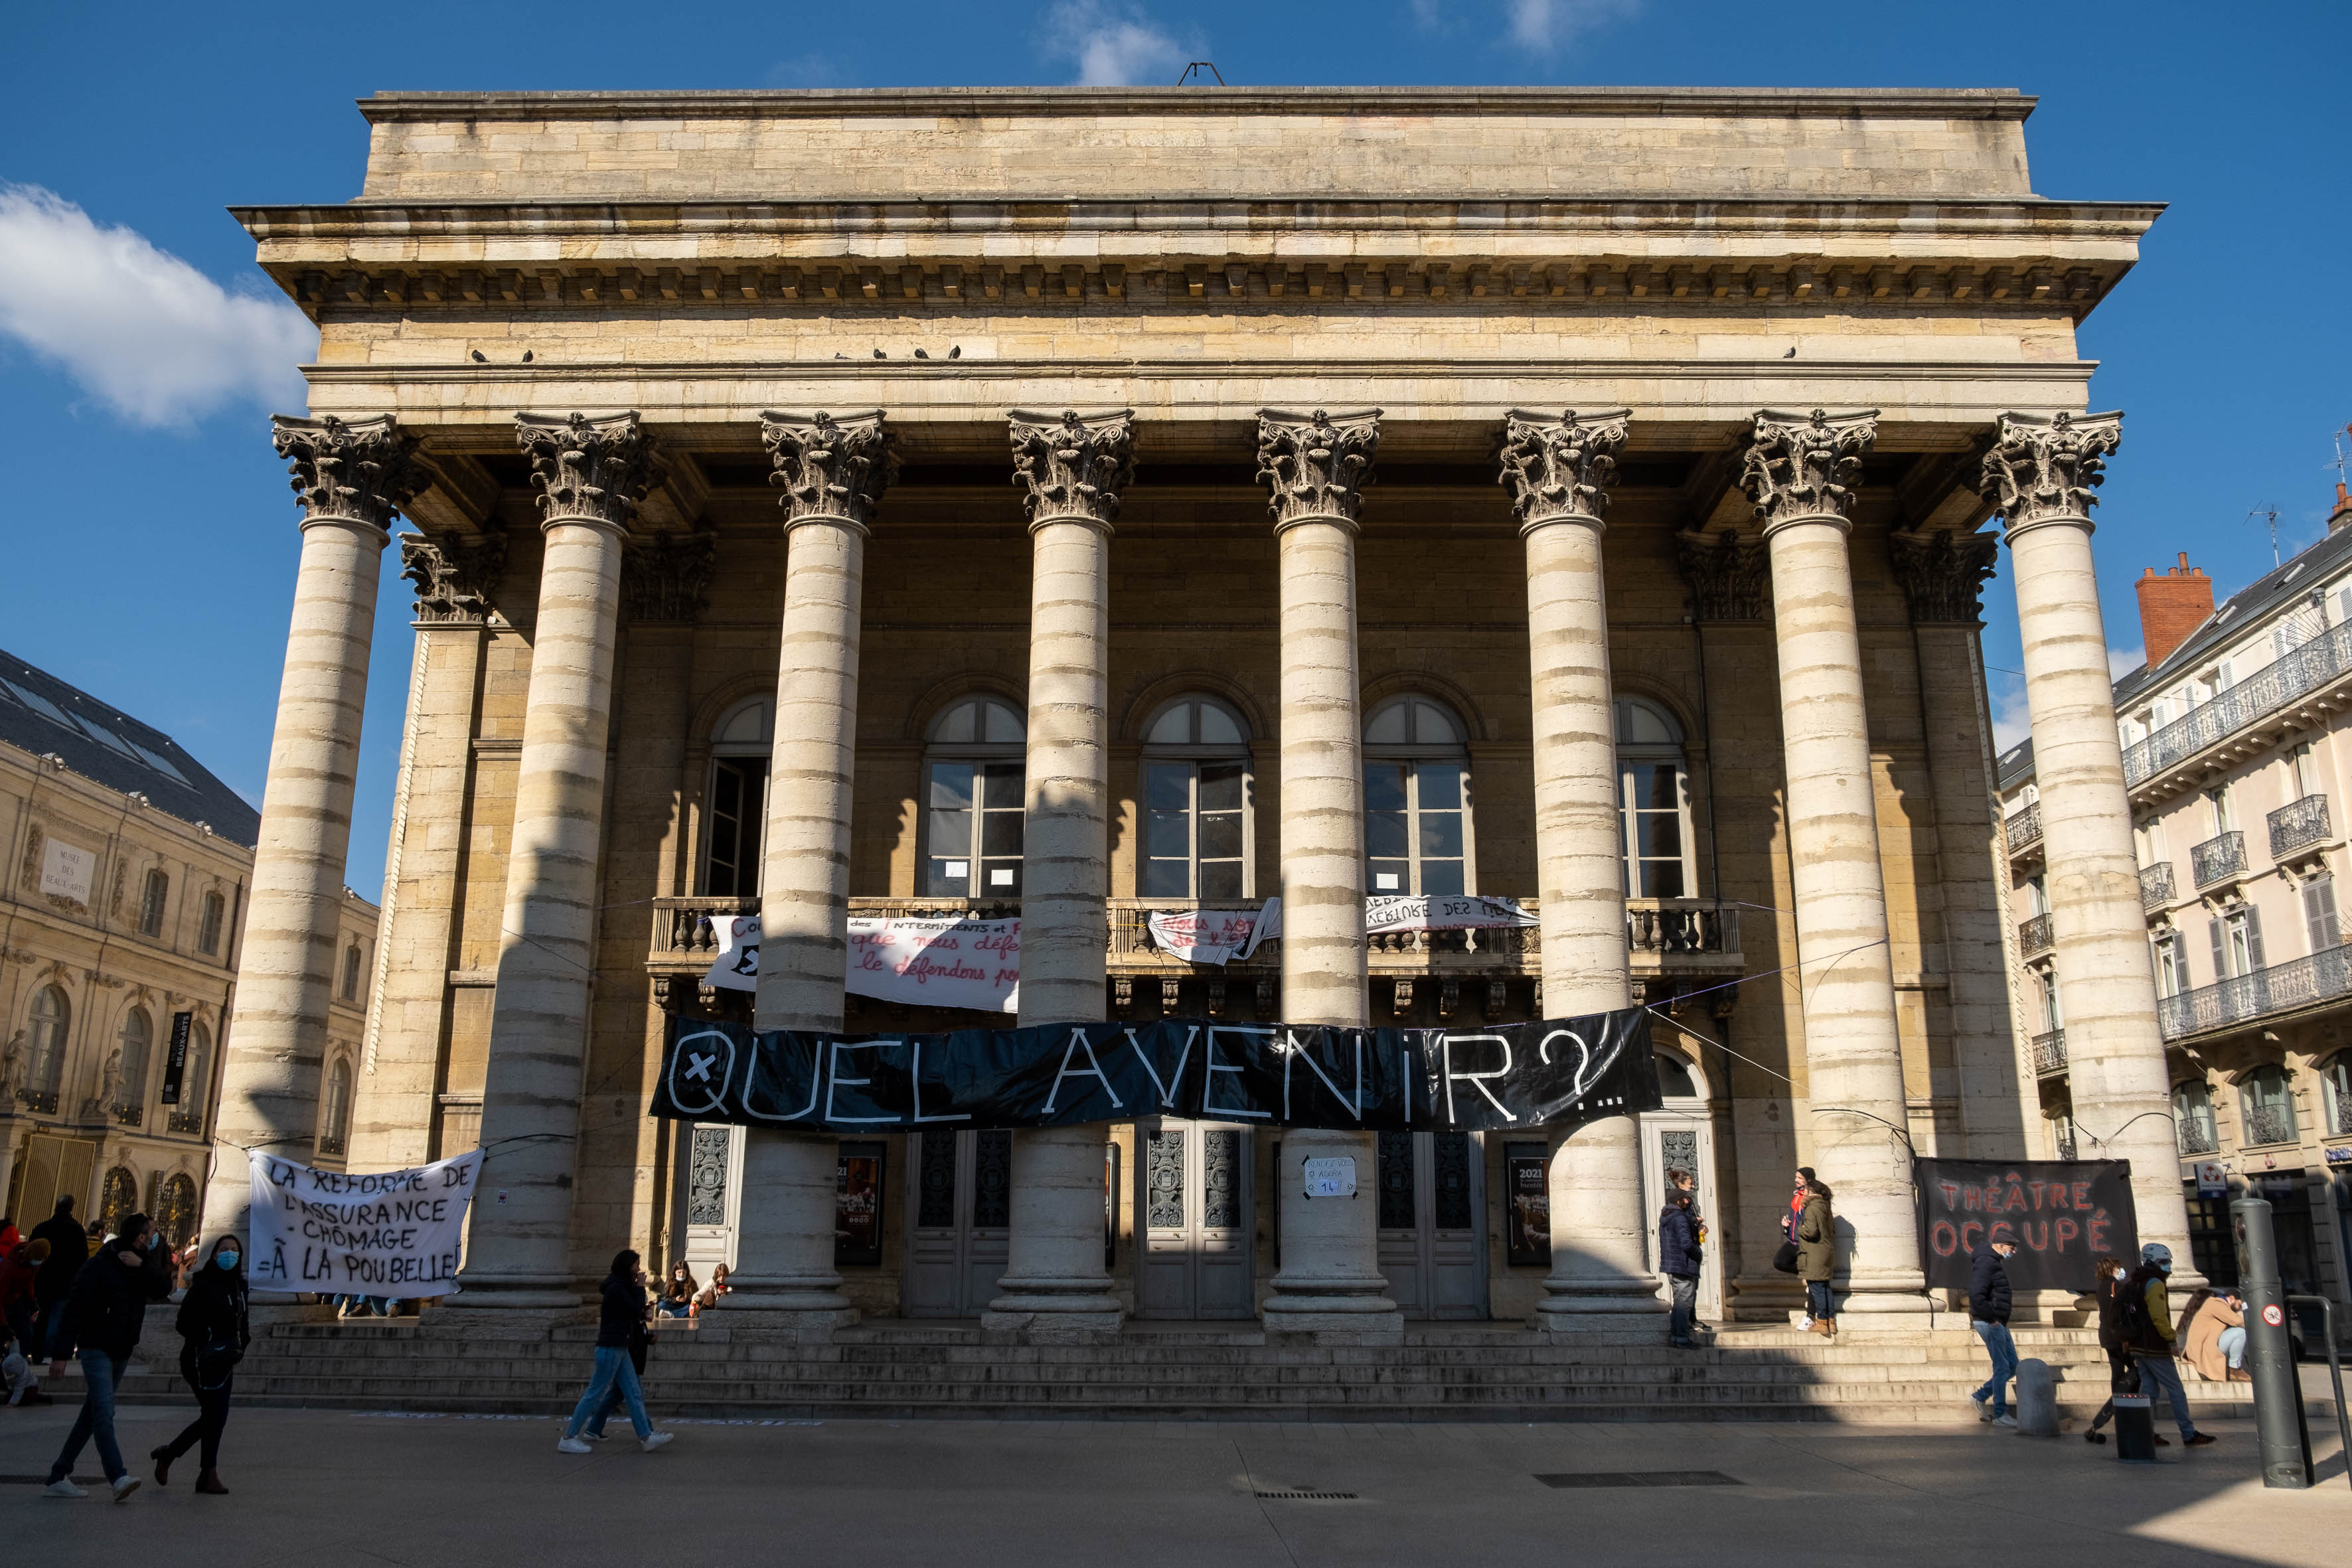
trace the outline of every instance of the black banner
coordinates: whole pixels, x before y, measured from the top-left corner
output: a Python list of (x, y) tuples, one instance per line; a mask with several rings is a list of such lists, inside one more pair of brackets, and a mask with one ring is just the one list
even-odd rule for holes
[(175, 1106), (181, 1102), (193, 1018), (192, 1012), (181, 1011), (173, 1014), (163, 1085), (159, 1096), (159, 1104)]
[(742, 1024), (671, 1016), (652, 1115), (673, 1119), (866, 1135), (889, 1128), (1035, 1129), (1162, 1115), (1292, 1127), (1368, 1131), (1526, 1130), (1660, 1108), (1646, 1013), (1630, 1009), (1569, 1019), (1467, 1029), (1361, 1029), (1182, 1019), (856, 1037), (808, 1032), (755, 1032)]
[(2136, 1267), (2138, 1250), (2129, 1162), (2007, 1162), (1920, 1160), (1914, 1164), (1923, 1258), (1928, 1288), (1968, 1289), (1972, 1252), (1981, 1241), (2013, 1240), (2019, 1250), (2003, 1264), (2013, 1289), (2093, 1290), (2097, 1258), (2111, 1254)]

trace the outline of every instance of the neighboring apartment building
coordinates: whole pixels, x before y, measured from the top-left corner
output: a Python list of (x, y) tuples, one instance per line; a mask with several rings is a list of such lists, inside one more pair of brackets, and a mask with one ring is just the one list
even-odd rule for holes
[[(9, 850), (0, 887), (0, 1168), (6, 1171), (5, 1213), (27, 1228), (71, 1193), (82, 1215), (111, 1222), (136, 1209), (156, 1215), (174, 1245), (193, 1235), (208, 1170), (219, 1069), (228, 1033), (259, 815), (168, 736), (12, 656), (0, 652), (0, 816)], [(346, 896), (320, 1139), (322, 1152), (345, 1142), (377, 917), (373, 905)]]
[[(2115, 686), (2157, 984), (2195, 1264), (2209, 1279), (2235, 1280), (2227, 1202), (2252, 1194), (2273, 1203), (2288, 1289), (2352, 1304), (2352, 946), (2347, 945), (2337, 882), (2348, 874), (2346, 787), (2352, 773), (2352, 504), (2340, 485), (2326, 536), (2215, 608), (2210, 580), (2186, 560), (2159, 576), (2151, 567), (2137, 584), (2147, 662)], [(2052, 1151), (2094, 1155), (2073, 1124), (2063, 1018), (2052, 980), (2053, 944), (2031, 741), (2006, 751), (1998, 763), (2015, 914), (2017, 1033), (2037, 1079)]]

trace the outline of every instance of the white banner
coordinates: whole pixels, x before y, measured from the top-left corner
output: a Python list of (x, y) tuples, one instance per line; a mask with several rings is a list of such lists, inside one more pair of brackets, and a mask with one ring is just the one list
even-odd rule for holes
[(467, 1204), (474, 1193), (483, 1154), (478, 1149), (427, 1166), (378, 1173), (347, 1173), (319, 1170), (250, 1151), (253, 1230), (247, 1251), (248, 1280), (258, 1289), (415, 1299), (450, 1295), (459, 1262)]
[(761, 919), (755, 916), (714, 919), (711, 923), (719, 943), (718, 956), (701, 984), (717, 988), (756, 991), (761, 938)]
[(848, 952), (846, 992), (896, 1003), (1017, 1013), (1020, 953), (1020, 920), (982, 921), (961, 918), (853, 917), (847, 921)]
[(45, 846), (40, 879), (41, 893), (65, 898), (86, 906), (89, 904), (96, 856), (92, 853), (51, 838)]
[(1280, 937), (1282, 922), (1280, 899), (1269, 899), (1261, 910), (1200, 910), (1151, 912), (1147, 921), (1155, 944), (1171, 955), (1190, 963), (1223, 964), (1235, 958), (1249, 959), (1263, 942)]
[(1537, 926), (1539, 921), (1510, 898), (1467, 896), (1374, 897), (1366, 900), (1366, 931), (1372, 935), (1412, 931)]

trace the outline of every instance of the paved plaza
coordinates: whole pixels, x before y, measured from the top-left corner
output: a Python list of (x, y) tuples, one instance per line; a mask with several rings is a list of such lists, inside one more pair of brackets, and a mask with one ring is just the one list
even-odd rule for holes
[[(65, 1405), (1, 1415), (0, 1531), (16, 1560), (53, 1568), (86, 1563), (430, 1565), (787, 1561), (804, 1564), (1052, 1564), (1104, 1562), (1146, 1552), (1158, 1563), (1311, 1565), (1473, 1562), (1502, 1568), (1576, 1559), (1664, 1564), (2042, 1564), (2342, 1563), (2352, 1500), (2333, 1433), (2317, 1431), (2323, 1482), (2310, 1493), (2263, 1490), (2250, 1422), (2214, 1423), (2221, 1445), (2153, 1467), (2126, 1466), (2070, 1435), (2053, 1443), (1992, 1431), (1785, 1424), (1454, 1424), (677, 1421), (676, 1443), (651, 1456), (620, 1436), (585, 1458), (558, 1455), (554, 1420), (259, 1410), (234, 1414), (222, 1465), (230, 1498), (193, 1496), (193, 1456), (167, 1489), (148, 1483), (126, 1503), (45, 1500), (37, 1483), (73, 1412)], [(125, 1412), (125, 1454), (143, 1454), (175, 1430), (184, 1412), (152, 1405)], [(1712, 1471), (1732, 1484), (1554, 1486), (1539, 1478)]]

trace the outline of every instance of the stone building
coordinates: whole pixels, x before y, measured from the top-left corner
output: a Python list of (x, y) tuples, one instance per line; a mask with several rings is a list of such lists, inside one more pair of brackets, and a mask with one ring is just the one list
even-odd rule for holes
[[(27, 1229), (69, 1194), (82, 1217), (113, 1221), (137, 1209), (155, 1215), (175, 1245), (193, 1235), (209, 1165), (223, 1049), (227, 1046), (259, 816), (167, 735), (16, 658), (0, 652), (0, 816), (8, 837), (0, 954), (0, 1167), (7, 1172), (4, 1212)], [(343, 987), (332, 996), (331, 1034), (340, 1046), (320, 1107), (322, 1147), (346, 1138), (375, 910), (348, 897), (332, 927)]]
[[(2352, 1302), (2352, 950), (2345, 945), (2336, 878), (2352, 871), (2340, 826), (2349, 766), (2345, 706), (2352, 687), (2352, 507), (2340, 486), (2326, 536), (2215, 608), (2210, 580), (2187, 561), (2138, 580), (2147, 663), (2116, 682), (2115, 694), (2170, 1092), (2169, 1109), (2194, 1260), (2209, 1278), (2236, 1280), (2228, 1200), (2252, 1194), (2272, 1202), (2288, 1289)], [(2084, 1116), (2073, 1102), (2062, 951), (2054, 952), (2043, 822), (2032, 742), (2004, 752), (2000, 762), (2026, 1062), (2038, 1082), (2050, 1147), (2063, 1154), (2078, 1147)]]
[[(2083, 1118), (2143, 1172), (2143, 1232), (2187, 1242), (2163, 1110), (2167, 1088), (2088, 543), (2088, 508), (2118, 419), (2089, 415), (2075, 326), (2127, 272), (2158, 207), (2036, 195), (2015, 92), (1243, 89), (377, 96), (364, 189), (349, 204), (239, 209), (267, 271), (320, 326), (309, 416), (275, 422), (300, 500), (301, 564), (222, 1135), (298, 1142), (312, 1127), (379, 560), (398, 527), (417, 624), (376, 987), (351, 1158), (374, 1168), (488, 1149), (462, 1285), (469, 1307), (566, 1309), (618, 1246), (736, 1263), (730, 1319), (822, 1337), (853, 1314), (963, 1316), (1037, 1339), (1147, 1318), (1255, 1317), (1295, 1336), (1383, 1339), (1406, 1317), (1529, 1318), (1556, 1331), (1660, 1310), (1649, 1241), (1664, 1166), (1693, 1165), (1715, 1233), (1706, 1298), (1729, 1316), (1784, 1317), (1798, 1293), (1769, 1264), (1796, 1163), (1838, 1188), (1853, 1313), (1924, 1310), (1907, 1152), (2022, 1156), (2035, 1101), (2011, 1037), (1978, 586), (2011, 542), (2044, 773), (2053, 903)], [(717, 921), (757, 909), (766, 927), (758, 1026), (905, 1031), (981, 1019), (844, 996), (845, 921), (884, 911), (1019, 913), (1022, 1020), (1182, 1015), (1359, 1026), (1561, 1016), (1640, 1002), (1654, 1008), (1667, 1109), (1558, 1138), (1389, 1137), (1164, 1121), (1002, 1135), (885, 1130), (856, 1142), (676, 1125), (646, 1116), (665, 1019), (737, 1005), (702, 984)], [(1181, 963), (1149, 936), (1153, 910), (1251, 910), (1279, 895), (1285, 937), (1224, 966)], [(1539, 928), (1366, 936), (1367, 892), (1514, 897)], [(1374, 1202), (1305, 1202), (1307, 1156), (1355, 1158)], [(208, 1213), (236, 1224), (246, 1187), (224, 1169)], [(1547, 1200), (1549, 1256), (1511, 1228)]]

